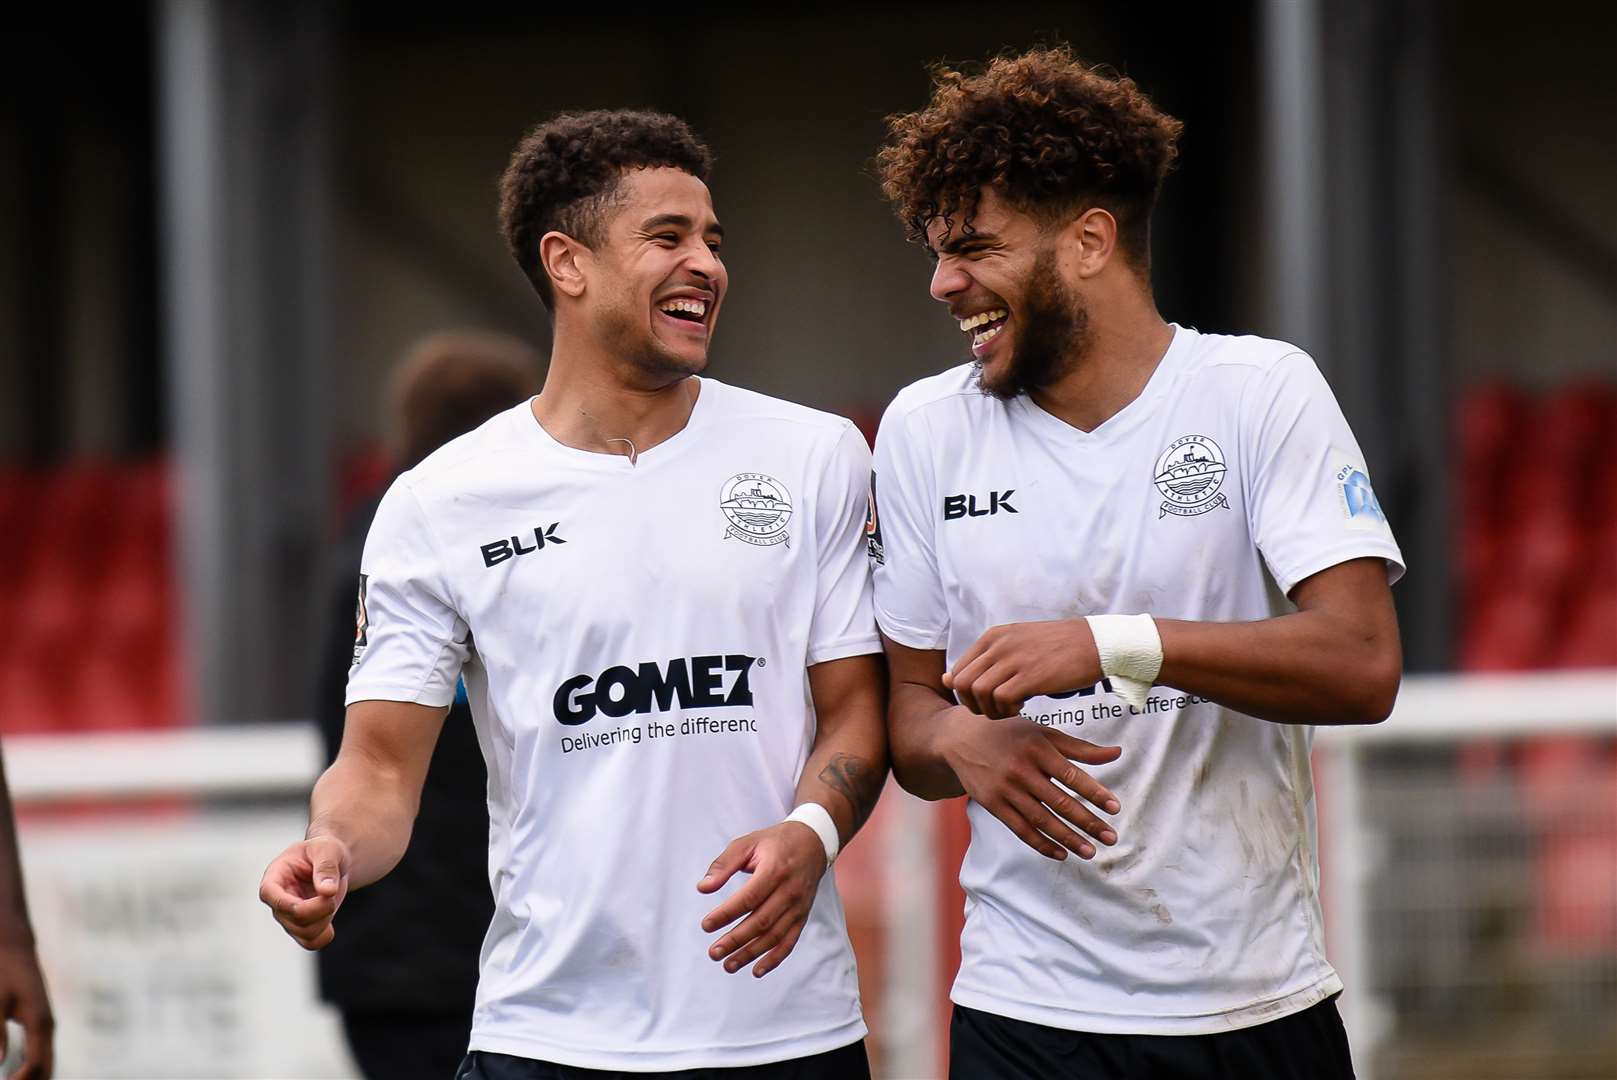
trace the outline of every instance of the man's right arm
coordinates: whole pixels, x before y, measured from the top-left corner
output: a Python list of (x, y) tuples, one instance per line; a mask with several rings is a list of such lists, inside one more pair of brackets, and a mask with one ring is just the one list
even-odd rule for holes
[(900, 644), (883, 635), (883, 643), (888, 665), (890, 682), (888, 716), (891, 761), (895, 777), (906, 791), (925, 800), (941, 800), (967, 794), (945, 757), (941, 738), (947, 728), (943, 717), (954, 704), (934, 687), (940, 686), (944, 659), (942, 651), (914, 649)]
[(362, 700), (348, 707), (341, 748), (336, 759), (316, 783), (311, 799), (310, 825), (305, 839), (289, 846), (270, 864), (261, 883), (260, 896), (289, 935), (306, 948), (319, 950), (333, 939), (332, 919), (350, 888), (365, 886), (383, 877), (398, 863), (407, 848), (423, 785), (448, 708), (382, 700)]
[(1103, 764), (1117, 760), (1121, 748), (1098, 746), (1019, 716), (995, 721), (952, 703), (942, 681), (946, 655), (940, 650), (912, 649), (883, 636), (890, 674), (888, 727), (892, 769), (902, 788), (923, 799), (936, 800), (966, 795), (986, 809), (1031, 848), (1050, 859), (1063, 860), (1069, 851), (1087, 860), (1098, 850), (1081, 832), (1108, 846), (1117, 843), (1116, 831), (1090, 809), (1090, 803), (1113, 815), (1121, 810), (1119, 802), (1109, 790), (1074, 763)]
[(875, 604), (889, 666), (889, 743), (893, 773), (907, 792), (932, 800), (968, 795), (1038, 853), (1059, 861), (1070, 851), (1087, 860), (1098, 850), (1078, 829), (1107, 846), (1116, 842), (1116, 834), (1081, 799), (1111, 814), (1119, 811), (1116, 796), (1073, 763), (1104, 764), (1119, 757), (1119, 747), (1100, 747), (1019, 716), (993, 722), (958, 705), (943, 680), (950, 613), (945, 594), (935, 531), (938, 488), (931, 475), (933, 435), (897, 400), (883, 418), (876, 449), (868, 533), (873, 560)]

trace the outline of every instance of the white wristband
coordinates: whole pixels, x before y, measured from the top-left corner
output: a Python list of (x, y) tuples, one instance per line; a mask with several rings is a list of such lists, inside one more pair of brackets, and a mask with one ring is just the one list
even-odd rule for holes
[(1129, 615), (1107, 614), (1086, 617), (1094, 636), (1102, 672), (1111, 682), (1114, 690), (1127, 702), (1137, 708), (1144, 706), (1148, 692), (1160, 673), (1163, 659), (1161, 641), (1153, 619), (1149, 614)]
[(838, 831), (831, 814), (820, 804), (813, 802), (807, 802), (796, 807), (784, 820), (800, 822), (810, 827), (819, 836), (825, 851), (828, 870), (840, 851), (840, 841)]

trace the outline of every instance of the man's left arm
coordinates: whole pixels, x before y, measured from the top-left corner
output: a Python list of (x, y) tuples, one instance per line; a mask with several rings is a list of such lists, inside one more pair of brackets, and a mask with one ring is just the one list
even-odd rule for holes
[(1252, 623), (1206, 623), (1160, 619), (1155, 622), (1164, 647), (1160, 683), (1206, 697), (1244, 713), (1274, 722), (1327, 725), (1380, 723), (1391, 713), (1402, 675), (1401, 643), (1384, 561), (1359, 558), (1330, 568), (1302, 581), (1292, 593), (1298, 612)]
[[(800, 820), (790, 819), (732, 840), (697, 886), (703, 892), (715, 892), (738, 871), (753, 875), (748, 883), (703, 919), (703, 929), (711, 933), (740, 918), (746, 917), (711, 946), (708, 955), (732, 973), (757, 960), (752, 973), (760, 978), (779, 965), (795, 947), (829, 866), (828, 851), (816, 829)], [(885, 699), (885, 672), (880, 655), (862, 655), (825, 662), (807, 669), (817, 717), (817, 735), (795, 793), (796, 806), (817, 805), (829, 813), (838, 837), (838, 848), (847, 844), (870, 815), (885, 785), (888, 763), (883, 706)]]
[[(1156, 619), (1163, 660), (1155, 683), (1209, 698), (1243, 713), (1273, 722), (1311, 724), (1357, 724), (1381, 722), (1390, 713), (1402, 674), (1401, 644), (1384, 560), (1363, 557), (1338, 564), (1304, 579), (1291, 593), (1297, 612), (1251, 622), (1225, 623)], [(1097, 683), (1104, 675), (1089, 621), (1077, 619), (1002, 625), (986, 632), (944, 678), (966, 707), (993, 718), (1015, 715), (1028, 698)]]
[(808, 669), (810, 689), (817, 716), (817, 736), (796, 791), (795, 804), (815, 803), (825, 808), (834, 820), (841, 847), (845, 847), (869, 817), (885, 785), (889, 765), (884, 712), (887, 692), (885, 662), (879, 653), (824, 662)]
[(1236, 469), (1245, 476), (1243, 498), (1250, 534), (1278, 586), (1296, 604), (1296, 612), (1248, 622), (1203, 622), (1166, 619), (1092, 622), (1082, 619), (994, 627), (967, 651), (944, 680), (967, 707), (990, 716), (1013, 715), (1028, 697), (1092, 685), (1103, 676), (1125, 675), (1205, 697), (1252, 716), (1276, 722), (1337, 725), (1381, 722), (1390, 713), (1401, 678), (1402, 656), (1390, 585), (1403, 571), (1402, 556), (1371, 487), (1363, 456), (1332, 392), (1310, 357), (1293, 351), (1247, 382), (1238, 408), (1242, 420)]
[(795, 947), (834, 853), (850, 840), (873, 810), (887, 777), (886, 672), (873, 611), (866, 528), (871, 511), (869, 448), (855, 427), (846, 423), (823, 465), (811, 519), (816, 578), (813, 612), (807, 643), (807, 681), (815, 712), (815, 736), (797, 785), (794, 812), (787, 820), (733, 840), (713, 863), (697, 887), (704, 893), (716, 892), (738, 871), (752, 874), (750, 881), (706, 916), (701, 926), (711, 934), (740, 919), (709, 948), (709, 956), (732, 973), (757, 960), (752, 973), (760, 977), (779, 965)]

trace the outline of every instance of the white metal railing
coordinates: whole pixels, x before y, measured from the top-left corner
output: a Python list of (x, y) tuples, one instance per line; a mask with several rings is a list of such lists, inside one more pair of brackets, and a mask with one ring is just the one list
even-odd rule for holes
[(1617, 670), (1414, 676), (1405, 679), (1392, 716), (1380, 725), (1317, 729), (1314, 761), (1319, 772), (1321, 855), (1328, 941), (1333, 963), (1346, 984), (1340, 1007), (1361, 1080), (1374, 1080), (1374, 1052), (1392, 1026), (1388, 1007), (1374, 997), (1369, 909), (1371, 879), (1385, 852), (1379, 836), (1366, 823), (1364, 757), (1369, 750), (1391, 746), (1446, 745), (1481, 739), (1517, 739), (1574, 734), (1617, 735)]
[(324, 765), (324, 749), (315, 725), (306, 721), (226, 727), (201, 727), (167, 730), (15, 735), (3, 738), (8, 786), (18, 803), (84, 798), (120, 798), (161, 795), (210, 796), (272, 796), (307, 792)]

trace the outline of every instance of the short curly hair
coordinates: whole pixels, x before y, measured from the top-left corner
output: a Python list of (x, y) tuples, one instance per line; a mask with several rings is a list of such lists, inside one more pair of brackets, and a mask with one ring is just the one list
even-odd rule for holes
[(981, 189), (992, 186), (1016, 208), (1053, 225), (1096, 205), (1110, 211), (1119, 223), (1119, 246), (1136, 266), (1149, 266), (1149, 218), (1164, 180), (1175, 159), (1182, 123), (1161, 111), (1131, 79), (1079, 61), (1067, 44), (996, 56), (979, 72), (968, 73), (940, 63), (932, 68), (933, 95), (923, 110), (888, 117), (889, 138), (877, 156), (877, 171), (884, 192), (915, 241), (925, 244), (928, 226), (940, 219), (969, 233)]
[(549, 310), (555, 306), (550, 279), (539, 260), (539, 241), (549, 231), (559, 231), (592, 247), (600, 241), (606, 211), (619, 191), (623, 175), (633, 169), (668, 167), (682, 170), (705, 182), (711, 167), (711, 152), (682, 119), (666, 114), (637, 110), (596, 110), (561, 113), (531, 129), (519, 142), (499, 183), (499, 221), (507, 247)]

